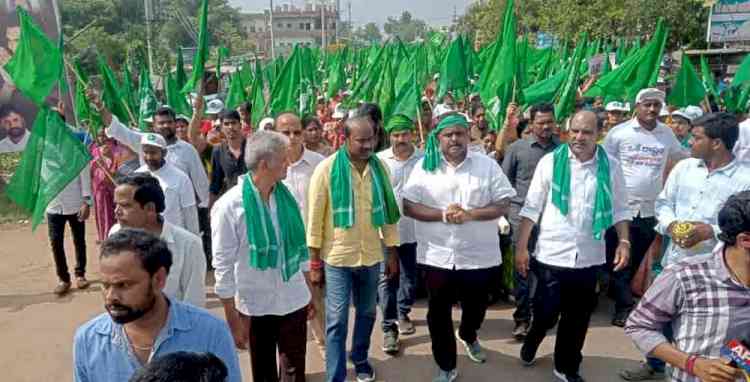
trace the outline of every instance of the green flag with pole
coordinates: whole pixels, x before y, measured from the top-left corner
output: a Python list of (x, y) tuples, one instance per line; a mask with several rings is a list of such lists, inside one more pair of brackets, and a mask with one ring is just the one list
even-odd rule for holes
[(49, 204), (69, 183), (79, 176), (91, 159), (87, 149), (79, 139), (75, 137), (57, 112), (50, 110), (48, 106), (42, 105), (35, 119), (30, 137), (17, 168), (7, 188), (6, 193), (11, 200), (31, 215), (32, 231), (42, 222)]
[(699, 105), (704, 99), (706, 95), (706, 90), (691, 61), (687, 55), (683, 52), (681, 66), (676, 78), (667, 98), (668, 104), (678, 107), (684, 107), (692, 105)]
[(145, 64), (141, 63), (141, 68), (139, 78), (139, 105), (138, 126), (141, 131), (146, 131), (148, 130), (146, 119), (152, 118), (158, 106), (158, 102), (153, 89), (148, 68)]
[(202, 81), (204, 76), (206, 63), (208, 56), (208, 28), (207, 24), (208, 16), (208, 0), (202, 0), (199, 16), (199, 24), (198, 45), (192, 64), (192, 75), (180, 92), (185, 93), (192, 92)]
[(108, 110), (122, 122), (126, 124), (130, 122), (132, 110), (129, 109), (121, 94), (120, 88), (112, 71), (102, 57), (98, 55), (98, 63), (99, 69), (102, 79), (102, 100)]

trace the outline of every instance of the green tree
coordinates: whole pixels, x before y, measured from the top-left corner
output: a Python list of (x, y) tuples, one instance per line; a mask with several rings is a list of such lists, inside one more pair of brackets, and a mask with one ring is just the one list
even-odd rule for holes
[[(519, 31), (526, 33), (541, 31), (553, 34), (562, 40), (574, 40), (580, 33), (585, 32), (593, 39), (600, 38), (612, 40), (623, 38), (647, 37), (653, 32), (659, 17), (663, 17), (670, 30), (669, 39), (667, 45), (667, 49), (686, 48), (700, 48), (705, 46), (705, 26), (708, 18), (709, 8), (704, 7), (704, 0), (664, 0), (657, 4), (652, 1), (642, 0), (559, 0), (555, 1), (537, 0), (517, 1), (517, 14), (519, 18)], [(500, 16), (507, 0), (489, 0), (471, 5), (459, 22), (458, 27), (460, 31), (474, 37), (482, 44), (493, 41), (498, 29)]]
[[(61, 7), (64, 36), (69, 40), (66, 45), (66, 55), (80, 58), (85, 71), (91, 72), (95, 66), (96, 54), (99, 53), (109, 58), (111, 64), (118, 71), (124, 64), (146, 59), (147, 45), (146, 40), (147, 32), (143, 0), (65, 0), (65, 5)], [(197, 31), (198, 25), (197, 18), (200, 1), (192, 0), (162, 0), (156, 14), (156, 19), (152, 24), (152, 49), (156, 74), (162, 74), (175, 62), (174, 53), (176, 46), (192, 47), (196, 44), (190, 33), (177, 18), (177, 9), (187, 16), (186, 21)], [(215, 62), (216, 48), (222, 44), (236, 54), (243, 54), (251, 51), (255, 48), (247, 38), (245, 30), (242, 26), (238, 9), (230, 6), (228, 0), (210, 0), (209, 7), (210, 45), (214, 48), (208, 62)]]
[(368, 42), (373, 43), (377, 43), (381, 42), (383, 37), (379, 28), (377, 24), (372, 22), (358, 28), (354, 33), (355, 38)]
[(428, 29), (427, 24), (422, 20), (413, 18), (412, 14), (408, 11), (404, 11), (399, 18), (388, 17), (383, 29), (388, 34), (394, 37), (397, 37), (405, 42), (411, 42), (418, 38), (426, 36)]

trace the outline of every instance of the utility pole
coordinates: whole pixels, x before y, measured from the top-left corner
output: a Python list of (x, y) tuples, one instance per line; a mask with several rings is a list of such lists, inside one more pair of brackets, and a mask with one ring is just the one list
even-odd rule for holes
[(348, 3), (348, 17), (349, 36), (350, 45), (352, 42), (353, 31), (352, 18), (352, 11), (351, 0), (349, 0)]
[(271, 51), (272, 60), (276, 58), (275, 53), (274, 31), (273, 14), (274, 9), (273, 6), (273, 0), (269, 0), (270, 2), (269, 19), (270, 29)]
[(320, 8), (321, 14), (321, 23), (322, 29), (321, 27), (322, 33), (321, 47), (323, 50), (323, 54), (325, 54), (325, 48), (327, 44), (326, 37), (326, 22), (325, 17), (326, 5), (324, 0), (321, 0), (318, 4)]
[(151, 26), (154, 17), (153, 12), (154, 11), (153, 6), (152, 0), (144, 0), (145, 13), (147, 34), (147, 50), (149, 69), (150, 73), (154, 74), (152, 43), (151, 44), (152, 36)]
[(335, 15), (335, 41), (338, 45), (339, 35), (340, 13), (340, 0), (336, 0)]

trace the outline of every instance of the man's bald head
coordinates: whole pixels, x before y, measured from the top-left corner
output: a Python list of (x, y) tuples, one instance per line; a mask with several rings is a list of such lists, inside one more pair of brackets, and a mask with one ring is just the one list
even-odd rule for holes
[(585, 110), (584, 111), (580, 111), (576, 113), (571, 121), (571, 125), (577, 125), (590, 126), (594, 129), (598, 131), (599, 125), (597, 114), (591, 111)]
[(590, 111), (580, 111), (574, 115), (571, 121), (568, 132), (568, 142), (571, 152), (581, 161), (586, 161), (592, 158), (595, 152), (599, 129), (597, 115)]
[(302, 125), (301, 120), (295, 113), (291, 112), (285, 112), (276, 117), (276, 123), (275, 121), (276, 131), (281, 126), (285, 126), (289, 128), (295, 128), (299, 127), (301, 129)]

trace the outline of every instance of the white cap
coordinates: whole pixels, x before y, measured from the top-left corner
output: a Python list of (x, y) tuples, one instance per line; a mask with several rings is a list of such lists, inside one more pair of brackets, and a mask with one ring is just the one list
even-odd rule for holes
[(663, 107), (660, 109), (659, 116), (660, 117), (666, 117), (670, 115), (669, 110), (668, 112), (667, 107)]
[(700, 107), (696, 106), (688, 106), (673, 112), (671, 116), (678, 116), (686, 119), (692, 123), (695, 120), (703, 116), (703, 111)]
[(141, 138), (140, 144), (142, 146), (146, 145), (153, 146), (165, 149), (167, 145), (166, 141), (161, 135), (153, 133), (144, 133)]
[(441, 103), (441, 104), (436, 105), (434, 109), (433, 110), (433, 118), (437, 119), (438, 118), (447, 113), (455, 111), (453, 109), (446, 105)]
[(259, 131), (265, 130), (265, 126), (270, 123), (273, 127), (274, 121), (274, 119), (270, 117), (265, 117), (267, 118), (263, 118), (259, 123), (258, 130)]
[(343, 119), (345, 116), (346, 111), (341, 103), (340, 103), (335, 106), (334, 111), (332, 114), (332, 118), (337, 119)]
[(179, 114), (175, 116), (175, 121), (179, 120), (183, 120), (189, 122), (190, 122), (191, 119), (185, 115), (183, 114)]
[(224, 108), (224, 104), (221, 100), (217, 99), (213, 99), (207, 103), (206, 114), (219, 114)]
[(647, 100), (657, 100), (664, 104), (666, 96), (664, 92), (656, 88), (648, 88), (640, 90), (636, 97), (636, 104), (642, 103)]
[(605, 111), (614, 111), (629, 112), (630, 110), (630, 104), (628, 103), (624, 103), (616, 101), (612, 101), (614, 102), (609, 102), (605, 107)]

